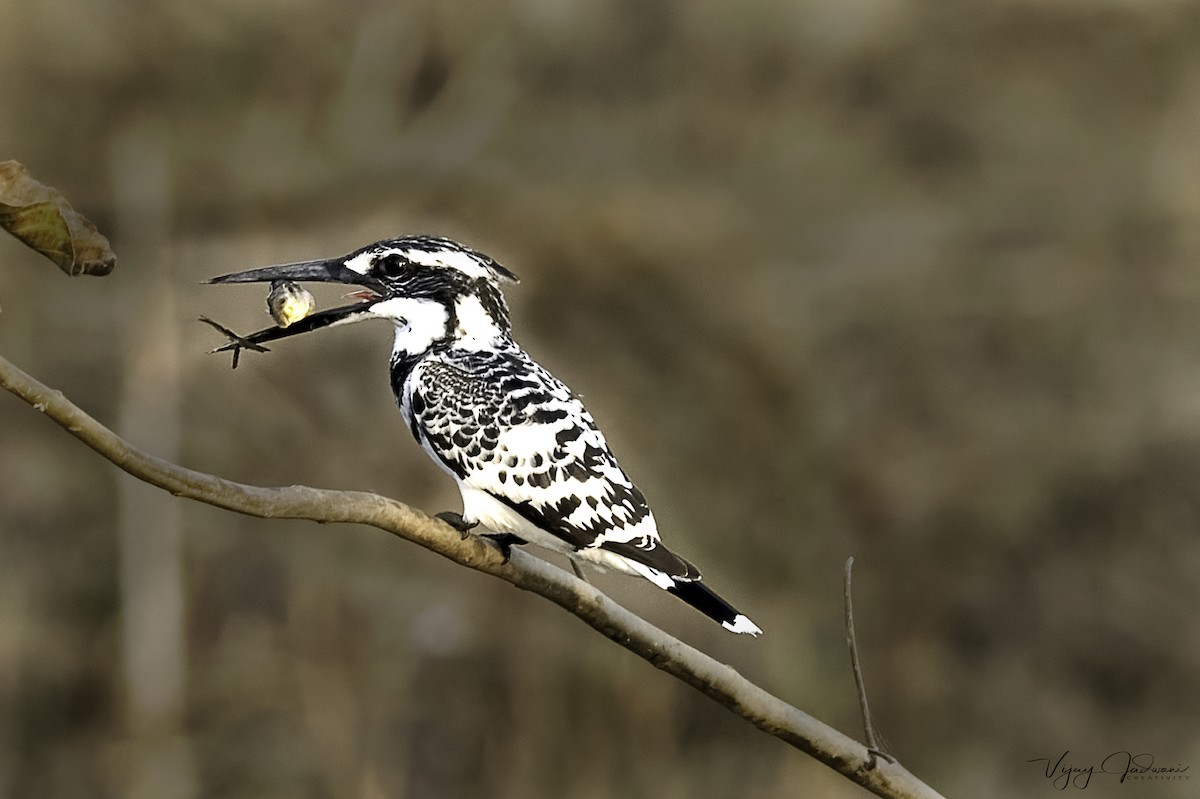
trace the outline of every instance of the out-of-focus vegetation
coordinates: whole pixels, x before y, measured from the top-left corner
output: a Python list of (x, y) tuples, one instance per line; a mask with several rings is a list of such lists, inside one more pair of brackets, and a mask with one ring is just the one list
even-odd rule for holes
[[(597, 578), (618, 600), (730, 663), (769, 689), (852, 734), (859, 728), (840, 617), (841, 563), (855, 554), (859, 642), (879, 724), (900, 759), (949, 796), (1006, 797), (1052, 791), (1032, 758), (1070, 755), (1081, 766), (1125, 748), (1200, 768), (1200, 537), (1200, 3), (1118, 0), (907, 4), (888, 0), (331, 3), (0, 3), (0, 158), (17, 158), (110, 233), (122, 266), (103, 281), (68, 281), (12, 240), (0, 240), (0, 351), (151, 451), (236, 480), (376, 490), (432, 511), (457, 508), (456, 491), (408, 439), (384, 377), (391, 331), (372, 323), (281, 343), (231, 373), (201, 312), (243, 331), (269, 324), (257, 289), (198, 286), (207, 275), (341, 252), (405, 231), (451, 235), (490, 253), (524, 279), (509, 291), (519, 338), (583, 396), (656, 508), (666, 538), (767, 631), (759, 641), (734, 638), (633, 580)], [(862, 792), (593, 634), (552, 606), (369, 530), (259, 521), (139, 493), (113, 469), (16, 401), (0, 397), (0, 797), (721, 797), (862, 796)], [(1096, 775), (1088, 795), (1192, 796), (1195, 782), (1123, 785)]]
[(70, 276), (86, 275), (105, 276), (115, 267), (115, 257), (106, 238), (84, 217), (74, 210), (61, 194), (33, 178), (17, 161), (0, 161), (0, 229), (16, 238), (27, 246), (49, 259)]

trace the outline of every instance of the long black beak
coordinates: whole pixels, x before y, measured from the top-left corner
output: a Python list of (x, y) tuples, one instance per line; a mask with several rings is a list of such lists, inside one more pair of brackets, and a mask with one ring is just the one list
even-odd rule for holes
[(297, 282), (328, 282), (359, 285), (375, 288), (379, 285), (375, 281), (344, 266), (342, 259), (331, 259), (299, 262), (272, 266), (232, 273), (212, 278), (207, 282), (213, 284), (267, 282), (286, 280)]
[(369, 309), (380, 299), (384, 291), (383, 286), (376, 281), (344, 266), (342, 259), (330, 259), (276, 265), (218, 276), (206, 281), (211, 284), (254, 283), (281, 281), (338, 283), (363, 286), (367, 289), (361, 302), (317, 312), (286, 327), (269, 327), (241, 337), (225, 331), (231, 338), (230, 342), (214, 351), (249, 349), (257, 349), (256, 345), (327, 327), (360, 321), (371, 317)]

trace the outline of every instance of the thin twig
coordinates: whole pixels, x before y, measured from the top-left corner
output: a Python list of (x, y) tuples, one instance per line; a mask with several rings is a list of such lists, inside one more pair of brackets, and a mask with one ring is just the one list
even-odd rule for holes
[(866, 687), (861, 668), (854, 624), (852, 596), (852, 570), (854, 559), (852, 555), (846, 561), (844, 575), (844, 606), (847, 643), (850, 654), (852, 670), (859, 702), (867, 748), (872, 753), (894, 763), (894, 758), (882, 748), (875, 731), (867, 697)]
[(591, 585), (526, 552), (513, 551), (508, 559), (478, 535), (464, 538), (450, 526), (400, 502), (369, 493), (324, 490), (300, 486), (267, 488), (244, 485), (181, 467), (138, 450), (67, 400), (62, 393), (48, 388), (0, 356), (0, 385), (38, 410), (123, 470), (170, 493), (252, 516), (366, 524), (409, 540), (460, 564), (499, 577), (524, 590), (534, 592), (568, 610), (596, 630), (671, 675), (693, 686), (762, 730), (807, 753), (880, 797), (934, 799), (941, 796), (897, 763), (879, 764), (864, 746), (760, 688), (732, 669), (622, 608)]

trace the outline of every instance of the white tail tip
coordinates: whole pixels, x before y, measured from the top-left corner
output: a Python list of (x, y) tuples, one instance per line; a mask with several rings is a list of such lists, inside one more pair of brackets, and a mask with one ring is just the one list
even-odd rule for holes
[(742, 634), (748, 634), (754, 636), (758, 636), (762, 634), (762, 630), (747, 617), (739, 613), (732, 622), (723, 622), (722, 626), (726, 629), (732, 632)]

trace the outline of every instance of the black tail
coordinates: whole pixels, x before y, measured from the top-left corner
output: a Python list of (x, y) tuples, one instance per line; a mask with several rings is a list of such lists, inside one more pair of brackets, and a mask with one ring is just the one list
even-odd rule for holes
[(722, 598), (698, 580), (687, 581), (677, 580), (667, 590), (700, 612), (721, 624), (724, 628), (733, 632), (757, 636), (763, 633), (761, 629)]

